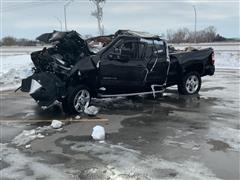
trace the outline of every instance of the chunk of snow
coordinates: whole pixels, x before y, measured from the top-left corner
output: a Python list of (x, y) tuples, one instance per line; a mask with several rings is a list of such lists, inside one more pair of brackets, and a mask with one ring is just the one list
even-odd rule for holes
[(94, 116), (99, 112), (99, 108), (98, 108), (94, 106), (88, 106), (90, 107), (86, 107), (84, 110), (84, 113), (88, 115)]
[(61, 121), (57, 120), (53, 120), (51, 124), (51, 127), (55, 129), (61, 128), (63, 125), (63, 123)]
[(27, 149), (31, 148), (31, 144), (29, 144), (24, 147)]
[(74, 117), (76, 118), (74, 119), (80, 119), (82, 117), (78, 115)]
[(93, 128), (92, 135), (91, 135), (94, 140), (104, 140), (105, 138), (105, 131), (104, 127), (103, 127), (99, 125), (98, 125)]

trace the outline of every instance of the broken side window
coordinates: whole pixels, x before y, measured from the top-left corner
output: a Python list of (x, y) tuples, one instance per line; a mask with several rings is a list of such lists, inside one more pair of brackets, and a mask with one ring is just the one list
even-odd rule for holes
[(144, 58), (145, 52), (145, 44), (140, 42), (127, 42), (125, 43), (120, 46), (122, 56), (123, 55), (127, 55), (130, 59), (135, 60), (140, 60)]
[(166, 50), (165, 45), (164, 47), (164, 42), (161, 40), (154, 40), (154, 44), (155, 48), (154, 52), (157, 56), (165, 54)]

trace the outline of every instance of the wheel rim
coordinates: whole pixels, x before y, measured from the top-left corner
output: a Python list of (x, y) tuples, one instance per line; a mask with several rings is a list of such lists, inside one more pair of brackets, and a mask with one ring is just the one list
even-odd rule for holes
[(199, 81), (197, 76), (196, 75), (192, 75), (188, 77), (186, 81), (185, 87), (188, 93), (192, 94), (196, 92), (199, 86)]
[(88, 90), (84, 89), (82, 90), (80, 90), (76, 95), (74, 99), (74, 100), (73, 104), (76, 111), (79, 112), (83, 112), (85, 108), (89, 106), (90, 102), (90, 94)]

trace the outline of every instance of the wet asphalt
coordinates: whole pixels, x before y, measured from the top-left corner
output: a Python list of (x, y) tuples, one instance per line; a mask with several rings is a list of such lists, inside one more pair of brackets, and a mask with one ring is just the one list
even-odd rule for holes
[[(100, 114), (93, 118), (82, 115), (80, 120), (67, 116), (62, 112), (60, 104), (42, 111), (28, 95), (20, 92), (7, 91), (1, 93), (0, 115), (1, 121), (1, 143), (6, 144), (8, 148), (18, 149), (18, 153), (24, 154), (24, 157), (39, 158), (41, 163), (62, 168), (64, 173), (68, 175), (73, 179), (229, 179), (240, 179), (239, 169), (240, 155), (240, 91), (239, 87), (240, 75), (240, 70), (217, 70), (214, 76), (204, 77), (201, 90), (199, 95), (189, 96), (179, 96), (175, 87), (168, 89), (162, 98), (155, 100), (144, 97), (105, 99), (94, 99), (92, 104), (101, 108)], [(13, 138), (24, 130), (28, 130), (43, 126), (49, 125), (52, 119), (62, 120), (65, 124), (62, 130), (58, 131), (44, 132), (45, 137), (31, 142), (31, 148), (27, 149), (23, 146), (17, 147), (12, 142)], [(95, 142), (91, 137), (92, 128), (96, 125), (103, 125), (106, 131), (106, 142)], [(21, 168), (24, 177), (44, 179), (53, 179), (46, 175), (36, 175), (30, 165)], [(10, 163), (1, 156), (0, 172), (11, 167)], [(2, 176), (7, 179), (11, 177)]]

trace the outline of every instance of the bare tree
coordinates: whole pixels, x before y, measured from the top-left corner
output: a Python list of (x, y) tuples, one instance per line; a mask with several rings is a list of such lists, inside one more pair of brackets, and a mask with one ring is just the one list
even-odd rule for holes
[[(216, 38), (217, 34), (216, 33), (216, 28), (212, 26), (210, 26), (202, 30), (196, 31), (196, 33), (192, 31), (191, 31), (187, 28), (181, 28), (175, 31), (173, 30), (167, 30), (167, 39), (170, 41), (168, 42), (177, 43), (191, 43), (195, 42), (196, 39), (198, 43), (199, 42), (213, 42)], [(218, 38), (221, 39), (223, 38)]]
[(91, 1), (95, 4), (96, 8), (91, 14), (92, 16), (96, 17), (98, 22), (98, 26), (99, 34), (102, 35), (104, 34), (104, 28), (102, 20), (103, 22), (103, 7), (106, 1), (107, 0), (89, 0)]
[(13, 37), (9, 36), (2, 38), (2, 45), (7, 46), (11, 46), (16, 45), (17, 39)]

